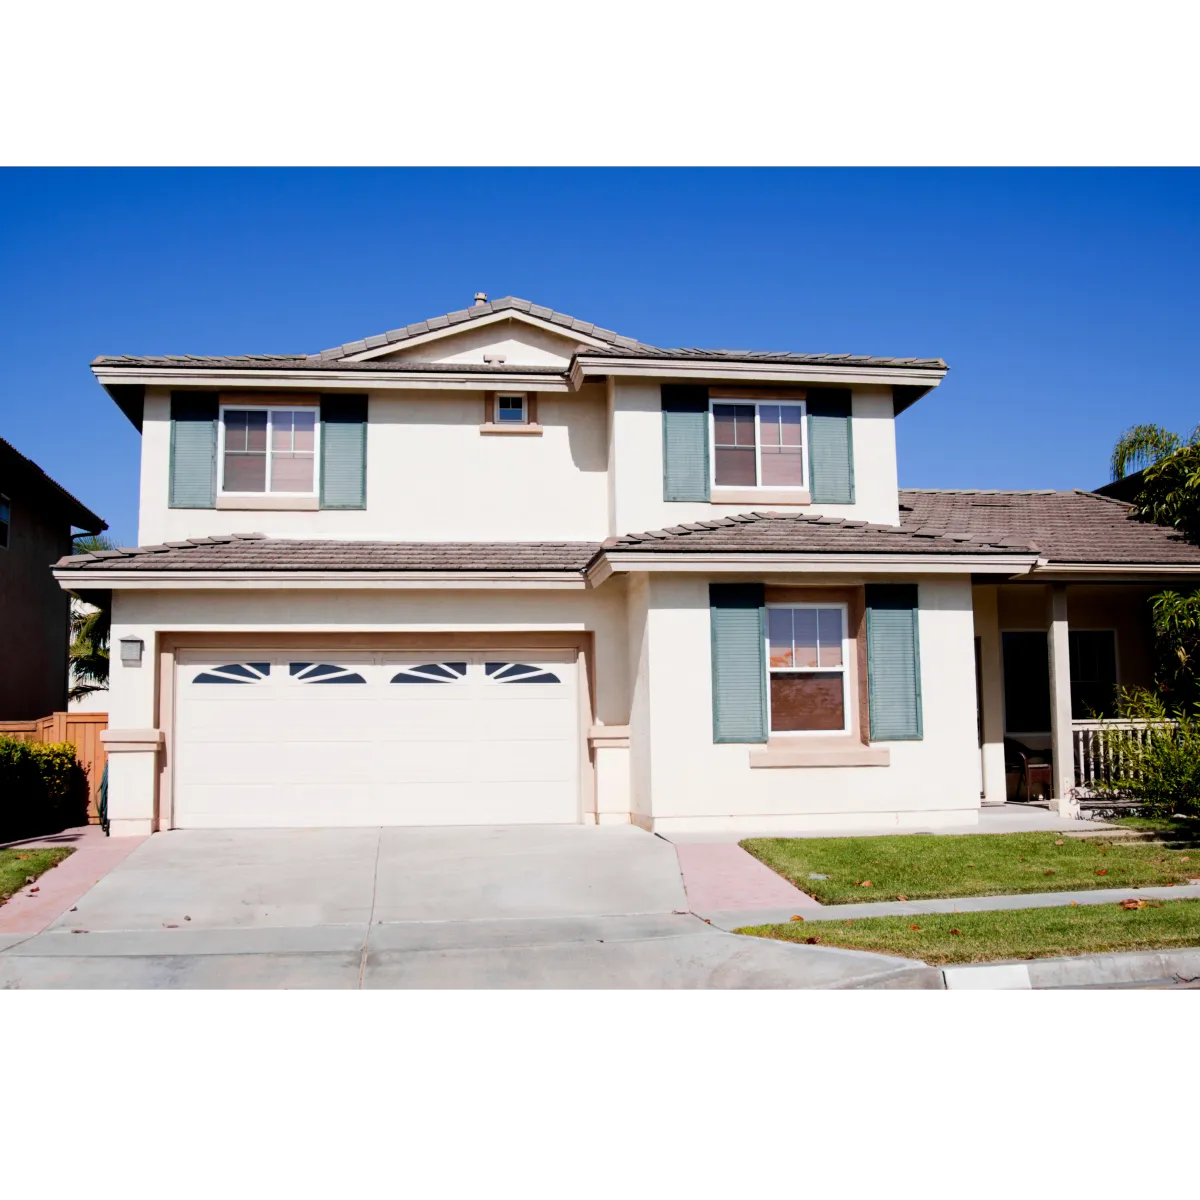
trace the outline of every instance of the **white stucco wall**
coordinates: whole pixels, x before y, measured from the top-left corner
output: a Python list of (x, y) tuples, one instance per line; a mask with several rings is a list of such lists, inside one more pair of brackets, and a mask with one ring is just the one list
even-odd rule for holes
[(663, 467), (661, 387), (659, 380), (611, 379), (608, 388), (610, 438), (608, 513), (612, 534), (645, 531), (764, 507), (773, 510), (802, 512), (898, 525), (898, 485), (893, 405), (890, 387), (866, 386), (852, 388), (852, 429), (856, 502), (852, 505), (788, 505), (772, 501), (764, 505), (667, 502), (663, 500)]
[(112, 637), (114, 646), (125, 636), (141, 637), (147, 646), (144, 664), (140, 669), (113, 664), (110, 688), (110, 727), (115, 728), (153, 727), (155, 723), (154, 646), (159, 632), (318, 633), (340, 634), (565, 631), (592, 631), (596, 640), (596, 716), (603, 724), (626, 724), (629, 716), (628, 674), (625, 644), (625, 586), (617, 579), (595, 591), (528, 592), (484, 590), (344, 590), (280, 591), (267, 589), (118, 591), (114, 593)]
[(604, 387), (592, 384), (576, 393), (539, 393), (537, 411), (542, 436), (492, 436), (479, 433), (484, 413), (484, 392), (422, 391), (370, 393), (368, 417), (367, 507), (360, 511), (282, 511), (168, 508), (170, 406), (168, 389), (147, 389), (142, 450), (139, 543), (143, 545), (219, 533), (258, 532), (280, 537), (437, 541), (602, 540), (607, 534), (607, 457)]
[(969, 823), (978, 818), (980, 776), (975, 711), (972, 596), (969, 578), (922, 580), (919, 585), (919, 621), (924, 737), (921, 741), (872, 743), (890, 749), (889, 767), (789, 768), (750, 768), (751, 745), (712, 743), (710, 623), (707, 579), (684, 575), (651, 577), (646, 646), (633, 687), (635, 713), (644, 690), (651, 738), (643, 748), (654, 829), (813, 830), (890, 825), (917, 827)]

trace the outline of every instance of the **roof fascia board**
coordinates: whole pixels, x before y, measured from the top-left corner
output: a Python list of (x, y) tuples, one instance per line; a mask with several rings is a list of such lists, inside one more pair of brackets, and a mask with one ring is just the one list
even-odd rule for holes
[(117, 368), (101, 366), (91, 368), (98, 379), (105, 386), (136, 384), (154, 387), (206, 386), (240, 390), (280, 388), (281, 384), (294, 388), (296, 384), (319, 385), (322, 390), (471, 390), (484, 391), (509, 389), (545, 392), (568, 392), (574, 390), (562, 374), (419, 372), (360, 372), (331, 370), (265, 371), (242, 372), (236, 369), (206, 368)]
[(109, 590), (171, 590), (236, 588), (303, 590), (439, 589), (528, 590), (586, 590), (589, 584), (582, 571), (550, 572), (462, 572), (244, 571), (103, 570), (94, 572), (79, 568), (54, 570), (53, 575), (64, 591), (78, 591), (82, 588)]
[(1033, 555), (963, 555), (875, 554), (867, 555), (758, 553), (746, 555), (667, 552), (609, 551), (604, 554), (614, 571), (702, 572), (716, 574), (759, 572), (769, 568), (780, 570), (801, 569), (810, 574), (821, 574), (824, 570), (868, 574), (894, 574), (909, 571), (915, 574), (982, 574), (1011, 576), (1027, 574), (1039, 560)]
[(569, 369), (572, 385), (577, 390), (589, 374), (619, 377), (692, 378), (738, 382), (777, 382), (831, 384), (854, 382), (892, 386), (922, 384), (932, 390), (944, 377), (947, 371), (930, 368), (915, 368), (903, 371), (884, 367), (840, 367), (827, 365), (742, 363), (713, 360), (691, 360), (606, 358), (588, 355), (585, 362), (577, 356)]
[(492, 325), (502, 321), (517, 320), (555, 334), (569, 341), (602, 349), (607, 348), (608, 343), (531, 315), (516, 309), (508, 309), (482, 317), (467, 319), (430, 331), (347, 356), (341, 361), (354, 362), (372, 360), (411, 347), (442, 339), (462, 332)]
[(1149, 582), (1166, 577), (1200, 577), (1200, 564), (1167, 564), (1139, 563), (1135, 564), (1091, 563), (1074, 564), (1043, 561), (1033, 573), (1038, 582), (1063, 581), (1086, 579), (1090, 581), (1104, 581), (1107, 577), (1117, 581), (1135, 582), (1143, 580)]

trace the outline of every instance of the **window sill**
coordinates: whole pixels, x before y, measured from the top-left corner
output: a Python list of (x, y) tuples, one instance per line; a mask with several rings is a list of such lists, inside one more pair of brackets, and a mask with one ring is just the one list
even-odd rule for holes
[(750, 768), (825, 767), (886, 767), (890, 765), (890, 750), (885, 747), (868, 746), (849, 738), (844, 740), (806, 739), (768, 743), (765, 749), (750, 751)]
[(544, 428), (539, 424), (534, 423), (516, 424), (507, 424), (488, 422), (479, 426), (479, 433), (485, 435), (512, 435), (541, 436)]
[(749, 489), (727, 489), (713, 488), (710, 495), (710, 502), (714, 504), (775, 504), (808, 505), (812, 503), (811, 494), (808, 490), (755, 488)]
[(264, 510), (287, 511), (314, 511), (319, 509), (319, 498), (314, 496), (299, 496), (280, 493), (249, 496), (217, 496), (215, 506), (217, 510), (259, 511)]

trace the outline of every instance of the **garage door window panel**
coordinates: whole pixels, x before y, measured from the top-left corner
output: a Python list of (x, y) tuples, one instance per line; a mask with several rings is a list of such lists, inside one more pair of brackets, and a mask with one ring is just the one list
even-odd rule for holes
[(562, 682), (557, 675), (543, 667), (520, 663), (488, 662), (485, 666), (485, 672), (490, 681), (496, 683), (557, 683)]
[(465, 681), (467, 670), (467, 663), (463, 661), (423, 664), (404, 668), (391, 677), (390, 682), (394, 684), (451, 684)]
[(299, 684), (323, 684), (327, 683), (362, 684), (366, 682), (363, 676), (349, 667), (326, 663), (316, 663), (292, 662), (290, 666), (290, 673)]
[(237, 684), (241, 685), (257, 683), (270, 674), (270, 662), (255, 662), (243, 664), (227, 664), (211, 668), (198, 674), (192, 681), (198, 684)]

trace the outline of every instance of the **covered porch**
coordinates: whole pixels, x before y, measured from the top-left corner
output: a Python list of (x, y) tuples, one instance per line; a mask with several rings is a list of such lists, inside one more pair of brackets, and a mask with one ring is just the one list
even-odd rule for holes
[(987, 805), (1044, 799), (1062, 816), (1076, 816), (1098, 769), (1098, 721), (1116, 716), (1116, 689), (1153, 686), (1154, 646), (1149, 597), (1179, 581), (1143, 579), (1133, 582), (1116, 581), (975, 583), (973, 598), (982, 802)]

